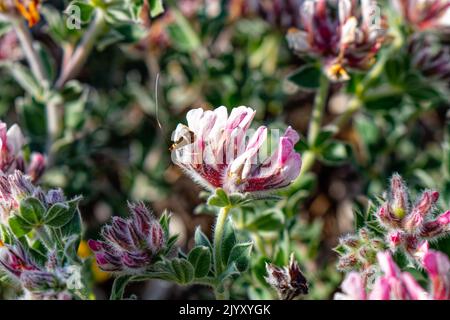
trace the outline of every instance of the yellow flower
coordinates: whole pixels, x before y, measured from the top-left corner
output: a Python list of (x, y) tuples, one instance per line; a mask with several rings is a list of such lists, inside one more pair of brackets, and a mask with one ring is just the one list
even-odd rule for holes
[[(95, 282), (100, 283), (105, 281), (109, 279), (110, 278), (110, 274), (101, 270), (98, 266), (94, 258), (91, 265), (91, 271), (93, 275)], [(84, 259), (88, 258), (92, 256), (92, 252), (84, 239), (80, 243), (77, 253), (80, 258)]]

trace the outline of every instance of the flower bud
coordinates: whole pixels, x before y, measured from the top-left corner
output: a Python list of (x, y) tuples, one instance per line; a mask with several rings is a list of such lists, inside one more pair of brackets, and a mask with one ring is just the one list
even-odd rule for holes
[(266, 268), (268, 275), (265, 279), (277, 292), (281, 300), (291, 300), (301, 295), (304, 295), (308, 293), (308, 286), (307, 281), (303, 274), (300, 270), (298, 263), (295, 259), (293, 254), (291, 254), (289, 266), (283, 268), (267, 263)]
[(3, 244), (0, 240), (0, 265), (4, 270), (8, 272), (15, 277), (19, 278), (22, 272), (29, 270), (38, 270), (38, 268), (20, 242), (16, 240), (13, 245)]
[(358, 269), (361, 265), (361, 263), (357, 257), (355, 253), (350, 253), (339, 257), (339, 258), (337, 266), (337, 269), (341, 271), (348, 271)]
[(61, 285), (58, 278), (53, 274), (48, 272), (40, 271), (32, 270), (34, 271), (24, 271), (20, 276), (20, 282), (24, 288), (33, 292), (44, 292), (48, 290), (57, 288)]
[(46, 165), (46, 161), (45, 156), (40, 153), (35, 153), (37, 152), (33, 153), (32, 153), (30, 162), (26, 170), (27, 176), (28, 174), (31, 178), (32, 182), (34, 182), (38, 181), (40, 177), (41, 177), (45, 170)]
[(158, 221), (153, 217), (143, 203), (129, 204), (130, 211), (132, 215), (130, 219), (123, 219), (119, 217), (113, 217), (113, 221), (111, 225), (105, 226), (102, 231), (103, 241), (88, 240), (88, 245), (95, 254), (97, 263), (102, 270), (110, 272), (118, 272), (130, 274), (137, 273), (150, 266), (154, 256), (158, 254), (165, 246), (166, 239), (162, 228)]
[(432, 207), (439, 197), (439, 193), (430, 191), (425, 191), (422, 195), (418, 202), (413, 206), (411, 213), (406, 216), (403, 222), (403, 228), (408, 232), (414, 234), (420, 231), (427, 216), (431, 211)]
[(390, 203), (392, 212), (396, 218), (401, 219), (404, 217), (408, 209), (408, 196), (405, 185), (400, 175), (394, 174), (391, 179), (391, 199)]
[(420, 235), (425, 238), (435, 238), (441, 236), (450, 231), (450, 210), (442, 214), (432, 221), (426, 222), (424, 224)]

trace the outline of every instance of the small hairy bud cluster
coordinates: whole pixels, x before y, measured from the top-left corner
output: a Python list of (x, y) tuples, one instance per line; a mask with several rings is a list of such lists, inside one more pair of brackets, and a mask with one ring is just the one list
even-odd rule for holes
[(143, 203), (128, 204), (132, 216), (129, 220), (118, 217), (113, 217), (112, 224), (104, 227), (102, 231), (102, 236), (104, 241), (89, 240), (88, 245), (94, 251), (97, 263), (102, 270), (109, 272), (115, 272), (129, 274), (135, 274), (143, 271), (150, 266), (155, 256), (165, 247), (166, 241), (166, 237), (160, 224), (154, 217)]

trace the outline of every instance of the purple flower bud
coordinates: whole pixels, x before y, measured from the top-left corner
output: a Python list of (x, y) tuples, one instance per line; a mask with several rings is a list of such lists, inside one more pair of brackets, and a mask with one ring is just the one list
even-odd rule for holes
[(294, 151), (294, 145), (300, 140), (298, 135), (290, 126), (279, 139), (278, 148), (272, 155), (266, 155), (264, 145), (268, 145), (267, 134), (267, 128), (260, 126), (250, 138), (249, 127), (256, 112), (250, 108), (242, 107), (234, 108), (229, 116), (226, 108), (222, 106), (212, 111), (205, 111), (201, 109), (190, 110), (187, 115), (188, 126), (180, 124), (173, 134), (172, 158), (174, 162), (181, 167), (203, 186), (211, 190), (222, 188), (227, 192), (252, 193), (258, 195), (288, 186), (298, 175), (300, 171), (301, 161), (300, 155)]
[[(385, 203), (385, 204), (381, 206), (378, 210), (376, 214), (376, 216), (381, 225), (382, 225), (387, 229), (396, 228), (400, 226), (401, 224), (401, 218), (400, 218), (394, 214), (389, 203)], [(401, 212), (397, 211), (397, 215)]]
[(411, 26), (420, 31), (432, 29), (438, 29), (442, 28), (445, 22), (443, 19), (450, 7), (450, 3), (446, 0), (393, 0), (394, 5), (398, 11), (402, 14), (404, 18)]
[(66, 201), (66, 199), (64, 193), (62, 189), (58, 188), (59, 189), (53, 189), (49, 190), (45, 196), (45, 203), (49, 204), (47, 205), (50, 206), (51, 206), (56, 203), (61, 203)]
[(403, 228), (408, 232), (414, 234), (420, 231), (422, 227), (424, 222), (431, 210), (434, 204), (439, 198), (439, 193), (430, 191), (424, 191), (420, 199), (414, 206), (409, 214), (405, 218), (403, 222)]
[(0, 266), (6, 271), (19, 280), (21, 274), (25, 271), (30, 271), (39, 270), (35, 263), (34, 263), (29, 255), (25, 250), (22, 245), (19, 241), (15, 241), (13, 245), (5, 244), (0, 241)]
[(306, 279), (301, 271), (297, 262), (295, 259), (293, 254), (291, 254), (289, 266), (283, 268), (267, 263), (266, 268), (268, 275), (265, 279), (277, 292), (281, 300), (292, 300), (301, 295), (308, 294), (308, 284)]
[(406, 187), (400, 175), (394, 174), (391, 179), (391, 208), (392, 212), (396, 218), (401, 219), (404, 217), (408, 210), (408, 194), (406, 190)]
[(17, 161), (20, 157), (21, 150), (25, 142), (23, 135), (19, 127), (15, 124), (8, 129), (6, 124), (0, 121), (0, 172), (6, 173), (10, 173), (15, 170), (17, 165)]
[(118, 217), (113, 217), (112, 225), (103, 227), (102, 234), (104, 241), (89, 240), (88, 245), (95, 254), (97, 263), (102, 270), (110, 272), (117, 272), (131, 274), (140, 272), (151, 265), (153, 258), (164, 248), (166, 239), (162, 228), (158, 221), (157, 221), (143, 203), (137, 203), (135, 204), (129, 204), (130, 211), (132, 215), (130, 219), (125, 219)]
[(46, 164), (46, 160), (45, 156), (40, 153), (31, 153), (31, 157), (30, 162), (26, 170), (27, 176), (28, 174), (31, 178), (32, 182), (37, 182), (44, 172), (45, 170)]
[(402, 244), (404, 240), (404, 236), (402, 232), (397, 230), (395, 230), (387, 235), (387, 239), (390, 247), (392, 251), (394, 251)]
[(435, 238), (443, 235), (449, 232), (450, 230), (450, 210), (442, 214), (432, 221), (426, 222), (424, 224), (420, 235), (425, 238)]
[(38, 271), (35, 270), (31, 271), (25, 271), (21, 273), (20, 278), (21, 283), (24, 288), (33, 292), (44, 292), (52, 289), (56, 289), (62, 286), (59, 280), (54, 274), (48, 272), (42, 271)]

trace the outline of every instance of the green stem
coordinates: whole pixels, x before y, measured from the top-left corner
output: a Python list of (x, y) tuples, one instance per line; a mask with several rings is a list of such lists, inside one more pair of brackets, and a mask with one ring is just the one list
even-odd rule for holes
[(11, 20), (13, 23), (15, 31), (20, 43), (26, 59), (35, 78), (45, 87), (48, 82), (48, 78), (45, 71), (44, 65), (41, 58), (34, 48), (33, 43), (33, 39), (30, 32), (29, 28), (25, 24), (24, 19), (18, 19), (12, 18)]
[(330, 84), (329, 80), (326, 75), (322, 74), (320, 80), (320, 84), (319, 89), (315, 97), (315, 99), (312, 113), (308, 131), (308, 142), (311, 147), (313, 145), (319, 133), (320, 133), (322, 120), (326, 103)]
[[(231, 208), (229, 206), (225, 207), (222, 207), (218, 215), (217, 220), (215, 227), (214, 234), (214, 263), (216, 280), (218, 285), (223, 285), (219, 283), (219, 278), (223, 271), (222, 256), (222, 246), (224, 231), (227, 219)], [(226, 298), (226, 294), (222, 292), (219, 292), (216, 287), (215, 292), (216, 297), (218, 300), (222, 300)]]
[(55, 86), (57, 89), (61, 89), (65, 83), (77, 75), (81, 68), (85, 63), (90, 53), (94, 47), (98, 38), (103, 31), (106, 24), (104, 14), (101, 9), (97, 9), (95, 13), (95, 17), (91, 24), (78, 45), (75, 51), (65, 66), (64, 66), (60, 76), (56, 82)]

